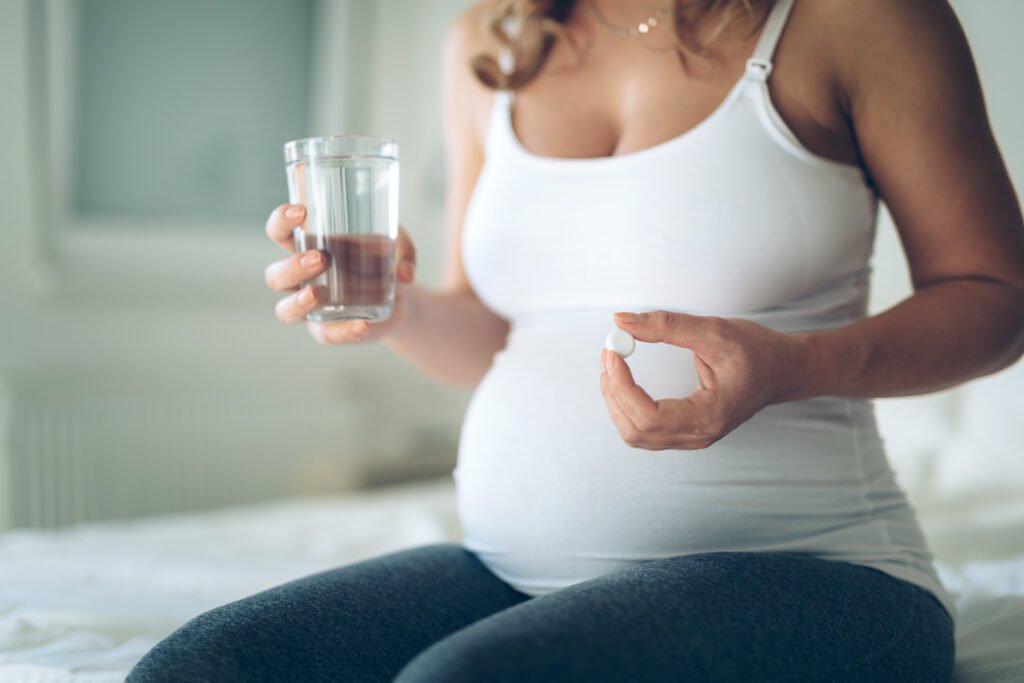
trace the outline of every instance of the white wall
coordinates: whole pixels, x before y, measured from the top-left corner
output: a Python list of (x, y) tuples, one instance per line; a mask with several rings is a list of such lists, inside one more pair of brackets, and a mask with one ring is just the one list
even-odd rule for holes
[(0, 166), (0, 203), (4, 217), (0, 225), (4, 248), (0, 250), (0, 356), (0, 368), (8, 368), (12, 365), (11, 351), (19, 316), (31, 303), (25, 299), (32, 285), (33, 227), (37, 222), (31, 195), (31, 163), (32, 140), (27, 134), (29, 122), (29, 87), (27, 69), (29, 38), (27, 30), (28, 18), (28, 3), (24, 0), (0, 3), (0, 90), (4, 95), (0, 100), (0, 148), (2, 155)]
[[(27, 201), (30, 186), (27, 172), (30, 144), (25, 132), (28, 122), (28, 88), (26, 66), (28, 44), (27, 25), (27, 2), (7, 2), (0, 4), (0, 90), (4, 95), (0, 100), (0, 204), (4, 217), (0, 225), (4, 248), (0, 250), (0, 389), (7, 395), (6, 369), (12, 366), (13, 339), (25, 305), (26, 284), (30, 282), (31, 229), (26, 227), (34, 224), (31, 202)], [(0, 402), (0, 464), (0, 530), (10, 523), (9, 441), (7, 428), (13, 411), (9, 400)]]

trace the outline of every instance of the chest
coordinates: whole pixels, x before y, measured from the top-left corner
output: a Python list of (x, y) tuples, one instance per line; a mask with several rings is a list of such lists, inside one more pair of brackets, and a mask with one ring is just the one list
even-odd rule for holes
[[(524, 146), (540, 156), (575, 158), (601, 157), (627, 153), (651, 147), (695, 128), (716, 110), (744, 72), (747, 57), (752, 53), (759, 34), (740, 30), (721, 40), (716, 53), (708, 59), (688, 57), (684, 66), (666, 33), (650, 43), (602, 34), (600, 27), (588, 27), (584, 19), (577, 19), (577, 49), (557, 42), (539, 75), (517, 93), (512, 123)], [(798, 2), (773, 58), (774, 69), (768, 85), (774, 106), (801, 143), (818, 156), (854, 165), (860, 160), (855, 141), (839, 100), (834, 75), (829, 72), (821, 53), (827, 49), (813, 33), (813, 17), (804, 17)]]
[(510, 319), (527, 312), (617, 306), (623, 310), (640, 306), (714, 314), (746, 312), (781, 306), (863, 270), (870, 253), (875, 200), (857, 170), (823, 165), (795, 158), (763, 125), (757, 97), (743, 90), (718, 112), (709, 126), (644, 150), (595, 159), (553, 159), (528, 153), (514, 138), (507, 116), (509, 100), (503, 97), (494, 109), (488, 140), (488, 157), (467, 211), (463, 235), (463, 261), (474, 290), (489, 307)]

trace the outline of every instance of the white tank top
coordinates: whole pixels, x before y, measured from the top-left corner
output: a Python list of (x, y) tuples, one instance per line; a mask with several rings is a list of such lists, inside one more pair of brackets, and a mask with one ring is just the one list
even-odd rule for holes
[[(781, 331), (818, 330), (845, 325), (865, 316), (877, 199), (860, 169), (814, 155), (799, 142), (773, 107), (767, 86), (772, 54), (794, 0), (777, 1), (744, 74), (715, 111), (691, 131), (642, 151), (604, 158), (566, 159), (533, 155), (518, 142), (512, 124), (513, 93), (497, 93), (486, 138), (485, 163), (466, 214), (462, 255), (470, 282), (483, 303), (512, 323), (508, 340), (474, 394), (464, 422), (455, 477), (464, 542), (498, 576), (526, 594), (539, 595), (646, 560), (712, 551), (793, 551), (872, 567), (930, 590), (956, 619), (955, 607), (939, 581), (914, 514), (889, 467), (870, 401), (830, 396), (767, 407), (712, 447), (701, 451), (649, 451), (626, 446), (613, 425), (599, 389), (600, 354), (615, 311), (665, 310), (746, 318)], [(656, 398), (683, 397), (698, 386), (690, 351), (663, 344), (639, 344), (629, 363), (638, 382)]]

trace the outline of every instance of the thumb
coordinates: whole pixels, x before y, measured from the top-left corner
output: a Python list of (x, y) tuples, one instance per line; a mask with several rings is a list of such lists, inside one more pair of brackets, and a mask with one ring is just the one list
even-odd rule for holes
[(632, 334), (637, 340), (653, 343), (661, 342), (692, 349), (699, 347), (707, 332), (707, 319), (700, 316), (662, 311), (656, 311), (645, 313), (615, 313), (614, 318), (616, 325)]
[(400, 227), (397, 239), (396, 248), (396, 271), (397, 279), (402, 282), (412, 282), (414, 277), (416, 262), (416, 251), (411, 239), (405, 229)]

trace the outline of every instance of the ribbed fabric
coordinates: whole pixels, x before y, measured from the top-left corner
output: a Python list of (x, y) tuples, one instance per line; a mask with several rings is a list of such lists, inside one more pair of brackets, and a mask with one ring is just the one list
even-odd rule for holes
[[(642, 561), (690, 553), (725, 551), (800, 551), (875, 568), (930, 590), (956, 619), (955, 606), (938, 579), (914, 513), (891, 472), (869, 401), (830, 397), (770, 406), (707, 450), (651, 452), (626, 446), (613, 426), (598, 387), (600, 353), (615, 311), (665, 310), (746, 318), (782, 331), (819, 330), (845, 325), (865, 316), (878, 200), (859, 168), (816, 156), (802, 145), (774, 109), (767, 85), (772, 55), (793, 2), (781, 0), (774, 7), (745, 72), (717, 109), (691, 131), (645, 150), (606, 158), (566, 159), (535, 155), (520, 145), (512, 125), (513, 94), (497, 94), (487, 134), (485, 164), (468, 209), (463, 238), (463, 258), (469, 279), (482, 301), (512, 323), (509, 339), (474, 395), (464, 423), (455, 480), (464, 541), (496, 574), (527, 594), (539, 595)], [(642, 344), (628, 361), (638, 382), (656, 398), (682, 397), (698, 386), (690, 351), (671, 346)]]

